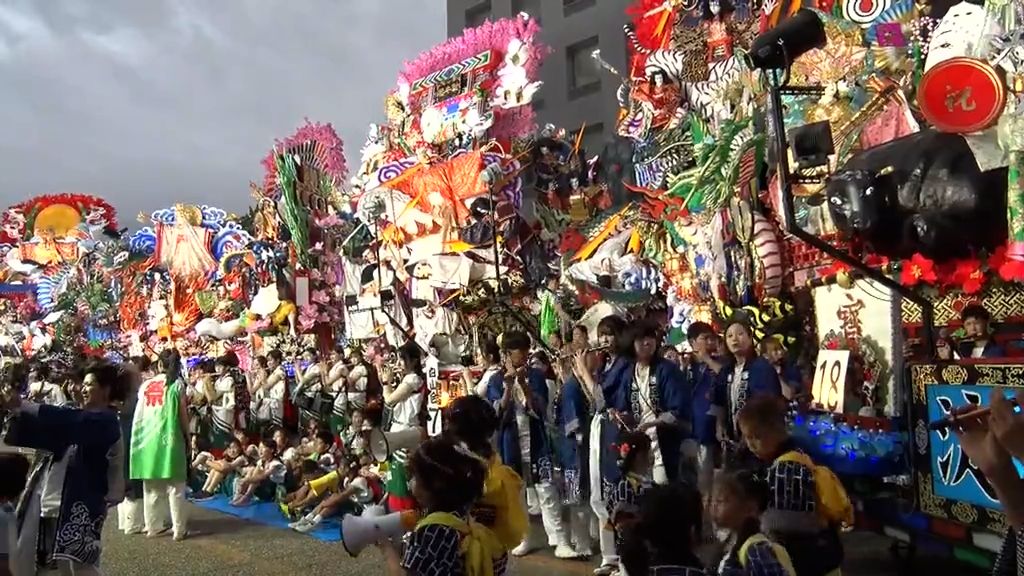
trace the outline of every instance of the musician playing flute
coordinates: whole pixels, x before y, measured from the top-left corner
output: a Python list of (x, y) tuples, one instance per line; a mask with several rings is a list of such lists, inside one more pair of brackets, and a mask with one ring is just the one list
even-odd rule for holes
[[(576, 555), (569, 544), (563, 525), (559, 495), (553, 480), (554, 472), (551, 447), (546, 432), (545, 418), (549, 396), (549, 389), (543, 372), (527, 365), (531, 339), (526, 333), (508, 330), (502, 337), (501, 346), (504, 356), (504, 370), (501, 378), (492, 378), (487, 385), (486, 398), (496, 409), (499, 420), (497, 439), (498, 451), (505, 464), (520, 472), (527, 486), (533, 486), (537, 492), (543, 522), (549, 542), (555, 542), (555, 557), (570, 558)], [(524, 541), (510, 552), (516, 556), (523, 556), (536, 548), (528, 533)]]

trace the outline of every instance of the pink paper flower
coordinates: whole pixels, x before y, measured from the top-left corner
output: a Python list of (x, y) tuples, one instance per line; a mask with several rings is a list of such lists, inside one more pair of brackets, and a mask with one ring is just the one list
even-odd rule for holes
[(276, 188), (277, 171), (276, 164), (276, 157), (281, 151), (291, 147), (309, 142), (317, 143), (319, 166), (332, 181), (335, 186), (340, 186), (346, 179), (347, 171), (342, 140), (338, 136), (331, 124), (312, 123), (307, 118), (304, 124), (294, 134), (283, 140), (277, 140), (272, 150), (266, 155), (262, 161), (265, 172), (263, 188), (264, 194), (271, 194)]

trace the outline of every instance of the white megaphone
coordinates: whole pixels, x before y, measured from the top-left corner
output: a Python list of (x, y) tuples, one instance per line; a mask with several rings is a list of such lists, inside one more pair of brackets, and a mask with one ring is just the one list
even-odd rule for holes
[(426, 429), (419, 427), (415, 427), (406, 430), (391, 432), (384, 432), (378, 428), (372, 429), (369, 434), (367, 443), (370, 456), (377, 462), (387, 461), (395, 452), (402, 450), (412, 450), (425, 440), (427, 436)]
[(343, 517), (341, 525), (342, 544), (351, 557), (356, 557), (367, 546), (389, 539), (400, 536), (412, 530), (419, 519), (418, 513), (414, 511), (407, 511), (385, 514), (385, 509), (380, 505), (367, 506), (360, 516), (350, 514)]

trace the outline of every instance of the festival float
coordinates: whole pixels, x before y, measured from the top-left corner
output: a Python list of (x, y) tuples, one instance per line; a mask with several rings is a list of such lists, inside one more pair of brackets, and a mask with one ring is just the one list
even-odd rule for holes
[(344, 243), (361, 243), (363, 249), (345, 249), (345, 335), (352, 341), (371, 341), (383, 335), (393, 345), (413, 340), (429, 357), (430, 408), (436, 422), (441, 403), (460, 394), (460, 386), (448, 386), (457, 376), (474, 340), (516, 326), (536, 334), (534, 322), (520, 311), (525, 298), (550, 272), (547, 242), (522, 216), (526, 179), (537, 154), (533, 145), (536, 128), (531, 101), (539, 87), (538, 70), (547, 49), (538, 42), (538, 24), (527, 15), (485, 23), (425, 52), (403, 66), (396, 89), (385, 98), (386, 125), (371, 125), (349, 198), (362, 236), (353, 231)]
[(574, 281), (604, 297), (664, 299), (677, 339), (693, 319), (721, 321), (743, 313), (760, 337), (778, 337), (813, 368), (813, 411), (793, 415), (793, 432), (814, 455), (842, 475), (858, 505), (858, 527), (884, 532), (903, 547), (954, 556), (975, 565), (989, 565), (1007, 525), (993, 494), (948, 433), (929, 432), (928, 424), (967, 402), (986, 401), (995, 386), (1014, 386), (1020, 366), (1011, 359), (905, 362), (904, 350), (931, 359), (936, 325), (956, 331), (963, 306), (981, 302), (1002, 328), (997, 340), (1018, 340), (1022, 291), (1020, 148), (1024, 135), (1019, 108), (1023, 58), (1020, 2), (914, 4), (910, 1), (769, 3), (723, 2), (682, 3), (641, 0), (629, 9), (630, 69), (605, 68), (621, 80), (619, 139), (628, 202), (577, 227), (583, 236), (562, 242), (566, 272)]
[(39, 354), (82, 351), (97, 348), (111, 338), (110, 327), (116, 320), (114, 295), (98, 288), (109, 280), (109, 267), (120, 235), (114, 208), (102, 199), (94, 196), (70, 193), (37, 196), (8, 208), (0, 221), (0, 251), (3, 255), (0, 272), (3, 276), (0, 293), (5, 303), (5, 331), (2, 344), (6, 355), (31, 357)]

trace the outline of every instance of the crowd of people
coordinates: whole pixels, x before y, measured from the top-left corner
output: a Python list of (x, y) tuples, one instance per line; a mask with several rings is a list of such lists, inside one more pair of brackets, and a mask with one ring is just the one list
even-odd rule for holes
[[(354, 347), (324, 355), (313, 349), (287, 361), (278, 349), (253, 359), (244, 370), (234, 353), (188, 365), (170, 348), (154, 361), (141, 357), (119, 364), (93, 359), (65, 374), (55, 374), (44, 365), (7, 371), (5, 443), (40, 450), (35, 462), (40, 490), (38, 549), (26, 556), (23, 542), (7, 538), (8, 573), (18, 574), (17, 562), (54, 566), (69, 574), (98, 574), (102, 526), (109, 507), (116, 506), (120, 531), (154, 537), (169, 532), (175, 542), (189, 537), (187, 501), (226, 497), (234, 507), (274, 501), (298, 533), (323, 529), (324, 523), (381, 504), (391, 512), (412, 513), (409, 532), (401, 543), (380, 543), (391, 574), (504, 574), (511, 559), (550, 546), (557, 558), (585, 560), (596, 556), (594, 574), (711, 574), (817, 576), (838, 574), (843, 563), (842, 526), (852, 523), (852, 508), (840, 483), (828, 469), (815, 464), (788, 435), (787, 417), (804, 386), (776, 340), (756, 348), (749, 326), (730, 322), (721, 335), (702, 322), (689, 327), (687, 353), (663, 344), (663, 334), (656, 324), (610, 316), (598, 323), (596, 340), (581, 326), (540, 346), (525, 333), (512, 331), (479, 343), (475, 367), (462, 372), (463, 393), (443, 408), (443, 434), (426, 438), (428, 391), (422, 352), (413, 342), (396, 350), (397, 366), (381, 356), (370, 362)], [(993, 482), (1016, 526), (1019, 482), (1010, 457), (1024, 455), (1014, 438), (1021, 423), (1001, 396), (994, 400), (991, 420), (963, 422), (960, 432), (965, 450)], [(24, 456), (0, 455), (0, 517), (8, 535), (13, 504), (32, 482)], [(418, 432), (423, 441), (406, 450), (374, 450), (382, 432)], [(543, 530), (530, 531), (530, 515), (540, 517)], [(1016, 556), (1002, 557), (1003, 571)], [(1020, 543), (1011, 530), (1008, 547)]]

